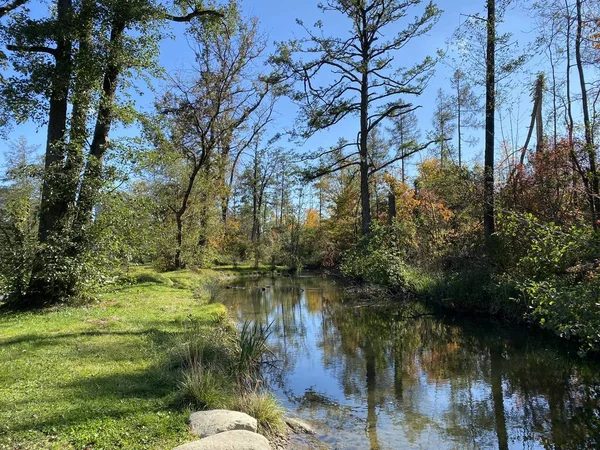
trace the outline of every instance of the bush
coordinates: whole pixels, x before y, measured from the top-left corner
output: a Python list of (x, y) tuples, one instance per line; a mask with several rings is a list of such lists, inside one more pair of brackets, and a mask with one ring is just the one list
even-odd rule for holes
[(340, 269), (344, 275), (362, 282), (395, 288), (407, 287), (407, 266), (405, 262), (406, 255), (400, 234), (395, 226), (381, 226), (375, 223), (372, 227), (369, 234), (361, 238), (356, 247), (350, 250), (344, 255)]
[(530, 214), (513, 214), (502, 217), (500, 237), (508, 255), (504, 262), (506, 271), (505, 278), (515, 286), (519, 294), (515, 299), (526, 307), (525, 317), (535, 323), (554, 332), (563, 338), (576, 338), (581, 344), (581, 351), (600, 350), (600, 292), (599, 237), (593, 230), (584, 226), (564, 228), (551, 223), (543, 223)]
[(553, 279), (541, 281), (533, 281), (527, 280), (519, 283), (519, 288), (529, 309), (528, 317), (543, 328), (549, 329), (561, 337), (568, 339), (572, 338), (580, 343), (580, 352), (584, 354), (589, 351), (600, 351), (600, 277), (596, 267), (596, 274), (590, 279), (573, 284), (565, 280)]

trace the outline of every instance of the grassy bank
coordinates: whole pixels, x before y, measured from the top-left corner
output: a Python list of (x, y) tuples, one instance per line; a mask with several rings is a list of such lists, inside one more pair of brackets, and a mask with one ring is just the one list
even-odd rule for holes
[[(82, 307), (63, 307), (41, 312), (0, 314), (0, 448), (105, 449), (160, 449), (173, 447), (190, 439), (185, 423), (190, 408), (181, 391), (182, 373), (173, 360), (174, 349), (180, 347), (191, 327), (202, 331), (201, 336), (221, 335), (236, 340), (235, 332), (224, 306), (206, 302), (214, 293), (212, 287), (218, 278), (234, 272), (203, 271), (157, 274), (149, 270), (137, 270), (129, 275), (126, 283), (101, 294), (96, 302)], [(235, 380), (217, 376), (217, 384), (232, 392)]]
[(499, 317), (517, 323), (524, 321), (525, 308), (513, 298), (518, 295), (513, 286), (494, 279), (490, 270), (483, 266), (479, 268), (459, 271), (433, 272), (411, 267), (406, 270), (406, 285), (411, 293), (436, 307), (463, 314), (469, 314)]

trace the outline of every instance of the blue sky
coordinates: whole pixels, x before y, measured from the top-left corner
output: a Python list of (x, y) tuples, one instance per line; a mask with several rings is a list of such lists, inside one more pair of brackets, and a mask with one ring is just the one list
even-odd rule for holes
[[(318, 0), (242, 0), (242, 9), (245, 16), (257, 16), (260, 20), (262, 29), (268, 36), (269, 42), (280, 41), (304, 36), (303, 29), (296, 24), (296, 18), (301, 19), (308, 25), (323, 18), (325, 33), (332, 35), (343, 35), (348, 28), (345, 22), (337, 17), (324, 16), (317, 8)], [(401, 65), (409, 65), (427, 55), (433, 55), (437, 49), (446, 49), (446, 43), (460, 23), (465, 21), (464, 15), (479, 13), (484, 14), (484, 0), (471, 1), (439, 0), (436, 5), (444, 11), (439, 22), (427, 36), (420, 37), (400, 55)], [(173, 27), (174, 40), (165, 40), (161, 46), (161, 63), (168, 72), (188, 68), (192, 55), (184, 34), (184, 25), (176, 23)], [(430, 127), (435, 98), (438, 88), (450, 89), (449, 80), (451, 72), (447, 65), (440, 64), (424, 95), (409, 100), (422, 106), (417, 112), (420, 127), (424, 134)], [(339, 125), (318, 133), (303, 146), (304, 151), (334, 144), (339, 137), (356, 137), (356, 120), (347, 120)], [(502, 30), (514, 33), (516, 39), (522, 42), (532, 39), (533, 33), (534, 21), (520, 9), (513, 9), (508, 11)], [(42, 149), (45, 142), (45, 130), (29, 123), (15, 128), (8, 138), (13, 141), (20, 136), (25, 136), (30, 144), (39, 145)], [(296, 113), (296, 109), (289, 101), (283, 100), (278, 105), (274, 129), (292, 128)], [(523, 128), (528, 125), (529, 108), (527, 91), (529, 84), (522, 89), (525, 95), (514, 100), (514, 104), (519, 105), (518, 120), (513, 121), (513, 130)], [(141, 97), (133, 96), (140, 109), (151, 111), (154, 96), (150, 93)], [(477, 146), (467, 150), (466, 159), (476, 161), (480, 158), (483, 140)], [(123, 133), (128, 135), (136, 134), (136, 129), (124, 130), (116, 128), (112, 136), (114, 138)], [(284, 141), (280, 144), (285, 147), (296, 148), (295, 144)], [(420, 12), (417, 7), (408, 14), (411, 18)], [(419, 161), (418, 156), (411, 161)]]

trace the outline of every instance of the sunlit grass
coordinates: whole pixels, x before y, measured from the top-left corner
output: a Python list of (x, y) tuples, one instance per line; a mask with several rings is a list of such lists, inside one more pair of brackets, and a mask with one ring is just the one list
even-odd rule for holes
[(153, 274), (148, 268), (134, 272), (131, 282), (101, 295), (99, 301), (84, 307), (65, 307), (39, 313), (0, 314), (0, 449), (22, 448), (27, 449), (43, 448), (60, 449), (169, 448), (188, 440), (185, 418), (188, 412), (177, 403), (178, 372), (165, 369), (165, 361), (175, 335), (180, 335), (189, 321), (206, 328), (222, 327), (227, 318), (225, 308), (218, 304), (200, 305), (191, 288), (217, 276), (216, 272)]

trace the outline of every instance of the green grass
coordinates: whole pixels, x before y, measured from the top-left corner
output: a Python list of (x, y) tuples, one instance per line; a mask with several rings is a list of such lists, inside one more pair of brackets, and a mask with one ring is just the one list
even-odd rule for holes
[(406, 272), (407, 283), (413, 293), (437, 307), (456, 312), (497, 316), (516, 322), (522, 322), (525, 311), (512, 298), (516, 295), (511, 285), (499, 279), (494, 278), (489, 268), (484, 266), (466, 268), (452, 272), (448, 271), (429, 272), (413, 267), (409, 267)]
[(229, 265), (223, 265), (214, 267), (212, 270), (218, 272), (223, 272), (236, 274), (238, 276), (251, 276), (270, 275), (273, 271), (281, 273), (290, 270), (285, 266), (277, 266), (273, 267), (269, 265), (260, 264), (257, 269), (253, 264), (247, 263), (249, 264)]
[(285, 432), (284, 411), (273, 394), (266, 392), (249, 392), (238, 397), (233, 407), (233, 409), (243, 412), (257, 419), (259, 433), (269, 437), (274, 437)]
[(182, 409), (177, 400), (178, 371), (165, 369), (168, 353), (174, 340), (190, 321), (208, 329), (221, 327), (229, 320), (225, 308), (218, 304), (201, 304), (194, 296), (193, 289), (220, 275), (213, 271), (167, 273), (159, 275), (141, 267), (128, 275), (129, 283), (102, 294), (97, 302), (83, 307), (64, 307), (42, 312), (0, 314), (0, 449), (119, 449), (157, 449), (170, 448), (189, 440), (185, 420), (189, 411)]

